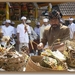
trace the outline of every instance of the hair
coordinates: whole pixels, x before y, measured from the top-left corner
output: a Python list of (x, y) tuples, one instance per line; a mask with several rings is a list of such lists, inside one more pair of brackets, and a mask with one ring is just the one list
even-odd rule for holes
[(49, 19), (59, 19), (60, 21), (60, 17), (57, 11), (58, 10), (52, 10), (49, 14)]

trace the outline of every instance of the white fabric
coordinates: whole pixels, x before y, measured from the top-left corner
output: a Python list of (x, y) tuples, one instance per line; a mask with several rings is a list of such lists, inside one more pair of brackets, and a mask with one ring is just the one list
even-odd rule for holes
[(40, 25), (40, 22), (36, 22), (36, 25)]
[(21, 23), (21, 25), (20, 23), (17, 27), (17, 33), (19, 33), (19, 39), (20, 43), (29, 43), (29, 38), (28, 33), (31, 34), (31, 31), (29, 26), (27, 24), (27, 28), (28, 32), (25, 32), (24, 26), (25, 25)]
[[(2, 26), (2, 30), (3, 36), (8, 36), (12, 38), (12, 35), (15, 34), (14, 27), (9, 25), (7, 28), (4, 24), (4, 26)], [(13, 45), (16, 43), (14, 39), (13, 39), (9, 42)]]
[(7, 28), (4, 24), (4, 26), (2, 26), (2, 30), (3, 36), (7, 36), (12, 37), (12, 34), (15, 34), (14, 29), (15, 28), (9, 25)]
[(35, 27), (34, 30), (39, 37), (40, 35), (40, 26), (39, 28)]
[(46, 17), (45, 19), (44, 17), (43, 22), (48, 22), (49, 21)]
[(22, 19), (20, 20), (26, 19), (28, 19), (24, 16), (20, 18)]
[(45, 27), (50, 26), (52, 25), (49, 24), (45, 26), (44, 23), (40, 28), (40, 42), (43, 37), (43, 34)]
[(14, 33), (16, 36), (17, 30), (17, 28), (14, 27)]
[(6, 20), (7, 23), (11, 23), (11, 21), (10, 20)]
[(70, 22), (71, 21), (75, 20), (73, 18), (69, 18)]
[(70, 37), (72, 40), (74, 35), (75, 29), (75, 24), (73, 23), (71, 24), (68, 25), (68, 26), (70, 30)]
[(11, 24), (15, 24), (16, 23), (12, 21)]
[(31, 20), (27, 20), (26, 23), (31, 23)]
[(30, 27), (31, 31), (30, 40), (32, 40), (32, 41), (36, 39), (37, 39), (38, 36), (31, 26)]

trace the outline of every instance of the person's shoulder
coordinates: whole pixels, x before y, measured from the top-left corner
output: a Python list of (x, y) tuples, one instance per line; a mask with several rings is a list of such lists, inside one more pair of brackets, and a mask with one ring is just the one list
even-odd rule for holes
[(61, 28), (61, 30), (69, 32), (67, 31), (69, 31), (69, 27), (65, 25), (62, 25)]
[(49, 25), (45, 27), (45, 30), (49, 30), (51, 26), (50, 27)]
[(4, 28), (5, 26), (6, 25), (2, 25), (1, 28)]
[(75, 26), (75, 23), (72, 23), (72, 26)]
[(17, 27), (22, 27), (22, 24), (18, 24)]
[(39, 27), (41, 28), (39, 29), (41, 29), (45, 26), (43, 25)]
[(68, 26), (64, 25), (61, 25), (61, 29), (69, 29)]
[(10, 25), (9, 27), (11, 28), (15, 28), (14, 27)]

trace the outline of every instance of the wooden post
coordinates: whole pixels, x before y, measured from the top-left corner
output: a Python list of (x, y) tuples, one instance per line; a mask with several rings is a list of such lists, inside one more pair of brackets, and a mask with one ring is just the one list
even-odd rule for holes
[(52, 8), (52, 4), (50, 2), (48, 6), (48, 11), (51, 12)]
[(35, 8), (35, 17), (37, 21), (38, 15), (38, 8)]
[(9, 6), (7, 1), (6, 4), (6, 19), (9, 19)]

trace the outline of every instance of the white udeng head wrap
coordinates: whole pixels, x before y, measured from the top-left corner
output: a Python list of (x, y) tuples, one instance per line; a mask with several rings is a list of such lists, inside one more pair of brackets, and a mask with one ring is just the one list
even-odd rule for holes
[(31, 20), (27, 20), (26, 23), (31, 23)]
[(70, 22), (71, 21), (75, 20), (73, 18), (69, 18)]
[(6, 20), (7, 23), (11, 23), (11, 21), (10, 20)]
[(22, 19), (20, 20), (26, 19), (24, 20), (28, 19), (24, 16), (20, 18)]
[(43, 22), (48, 22), (49, 21), (46, 17), (45, 19), (44, 17)]

